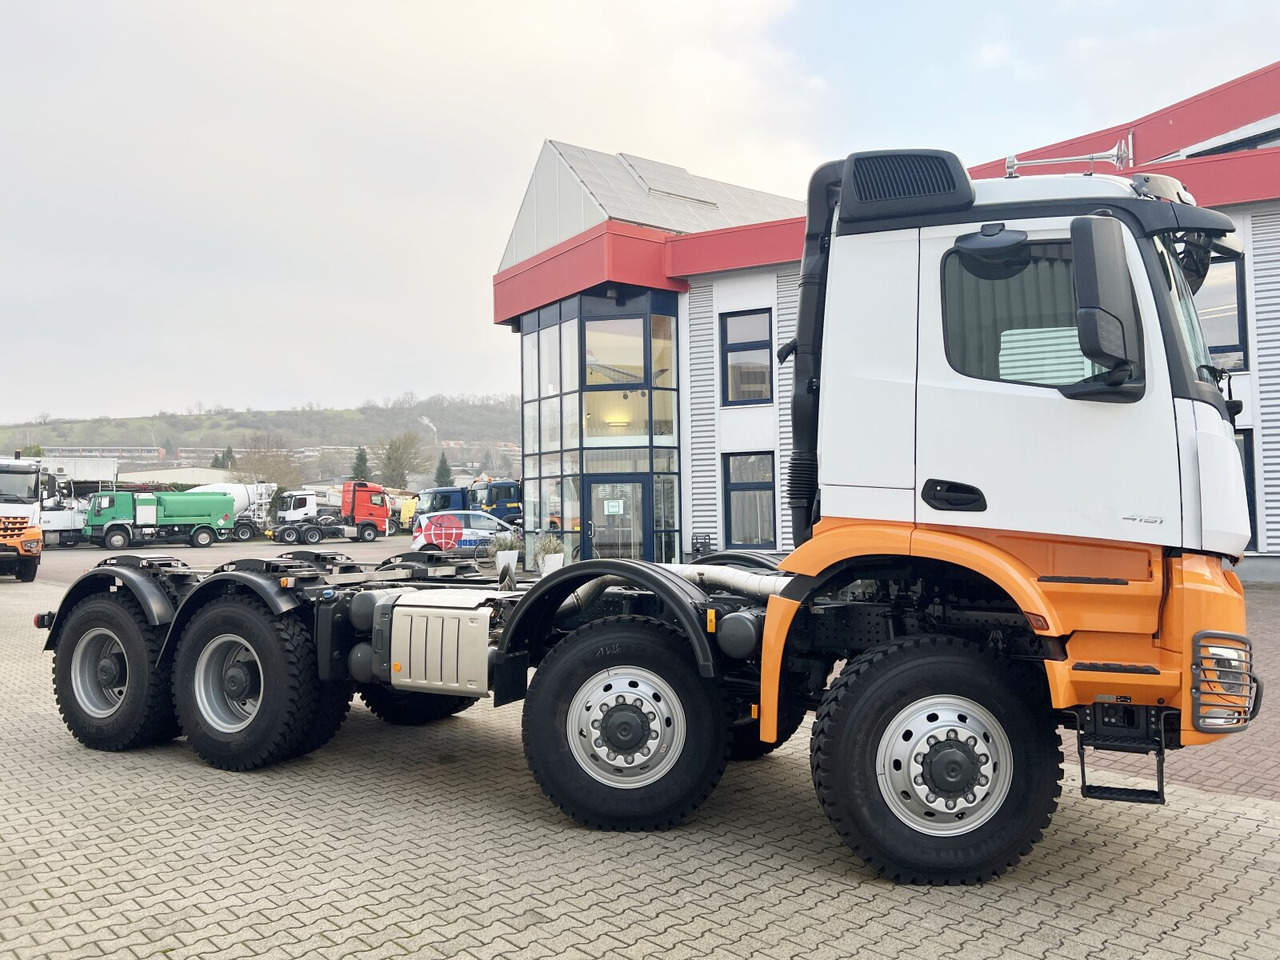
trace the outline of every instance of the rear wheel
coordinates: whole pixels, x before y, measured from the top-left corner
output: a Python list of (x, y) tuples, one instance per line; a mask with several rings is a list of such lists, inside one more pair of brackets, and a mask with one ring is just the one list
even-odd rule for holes
[(322, 531), (316, 527), (306, 527), (302, 534), (302, 540), (309, 545), (314, 545), (320, 543), (323, 538)]
[(126, 549), (130, 546), (131, 538), (127, 530), (117, 528), (108, 532), (104, 539), (104, 545), (107, 549), (118, 550)]
[(76, 605), (59, 628), (53, 667), (55, 697), (64, 722), (75, 738), (92, 749), (108, 751), (126, 750), (172, 739), (178, 731), (170, 694), (170, 672), (168, 664), (155, 665), (164, 635), (161, 629), (148, 624), (136, 599), (123, 593), (93, 595)]
[(360, 697), (373, 714), (387, 723), (404, 726), (422, 726), (462, 712), (477, 702), (475, 698), (415, 692), (371, 684), (360, 687)]
[(710, 794), (725, 770), (729, 751), (729, 717), (720, 682), (700, 677), (686, 640), (662, 622), (638, 617), (616, 617), (590, 623), (573, 632), (547, 655), (530, 684), (523, 715), (523, 741), (531, 772), (548, 798), (577, 821), (596, 828), (620, 830), (660, 830), (683, 822)]
[(174, 662), (174, 700), (182, 729), (195, 751), (208, 763), (225, 770), (251, 770), (296, 755), (306, 741), (308, 731), (315, 718), (319, 689), (314, 647), (300, 620), (291, 613), (276, 617), (256, 598), (229, 596), (211, 602), (196, 613), (184, 631)]
[(39, 560), (35, 559), (24, 558), (17, 561), (16, 570), (16, 576), (19, 582), (33, 582), (37, 577), (39, 564)]
[(249, 524), (238, 524), (234, 527), (233, 534), (234, 538), (238, 541), (245, 542), (251, 540), (254, 535), (254, 527)]
[(302, 756), (324, 746), (337, 734), (349, 713), (354, 687), (350, 680), (320, 682), (318, 688), (314, 715), (306, 727), (306, 731), (291, 756)]
[(830, 820), (852, 850), (881, 873), (899, 882), (927, 884), (977, 883), (998, 876), (1029, 852), (1049, 823), (1060, 793), (1062, 755), (1054, 724), (1030, 668), (1007, 661), (998, 653), (949, 636), (907, 637), (850, 661), (824, 698), (811, 741), (811, 767), (817, 794)]
[(387, 536), (390, 537), (397, 535), (400, 531), (400, 526), (397, 521), (389, 519), (387, 523)]
[(286, 544), (296, 544), (299, 540), (299, 530), (295, 527), (287, 526), (282, 528), (279, 534), (279, 539)]

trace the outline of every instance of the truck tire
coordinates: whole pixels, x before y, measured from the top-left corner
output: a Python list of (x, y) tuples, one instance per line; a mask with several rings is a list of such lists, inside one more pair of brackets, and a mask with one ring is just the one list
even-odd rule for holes
[(255, 530), (254, 525), (243, 523), (241, 524), (236, 524), (233, 530), (233, 536), (235, 540), (242, 542), (246, 542), (254, 538)]
[(392, 519), (388, 519), (386, 536), (390, 537), (395, 536), (400, 532), (400, 526), (398, 522)]
[(39, 566), (39, 560), (27, 558), (23, 558), (18, 560), (16, 564), (16, 576), (18, 581), (28, 583), (36, 580)]
[(534, 777), (548, 798), (577, 822), (593, 828), (617, 830), (658, 830), (678, 825), (708, 798), (725, 770), (730, 748), (730, 717), (720, 680), (700, 677), (687, 640), (659, 620), (628, 616), (602, 619), (580, 627), (553, 648), (534, 675), (524, 707), (522, 730), (526, 757)]
[(360, 540), (366, 542), (374, 542), (377, 538), (378, 532), (375, 526), (371, 524), (365, 524), (360, 527), (358, 534)]
[(208, 763), (223, 770), (241, 771), (256, 769), (297, 754), (315, 717), (319, 684), (314, 643), (295, 614), (273, 615), (259, 599), (236, 594), (214, 600), (195, 613), (183, 634), (175, 656), (173, 677), (174, 701), (181, 726), (195, 752)]
[(286, 544), (296, 544), (299, 540), (299, 532), (297, 528), (292, 526), (285, 526), (279, 530), (278, 540)]
[(59, 628), (53, 667), (55, 698), (64, 723), (77, 741), (94, 750), (121, 751), (167, 741), (179, 734), (170, 693), (170, 665), (155, 665), (165, 630), (149, 625), (136, 599), (124, 592), (95, 594), (75, 605)]
[(1041, 837), (1056, 808), (1062, 774), (1062, 756), (1054, 722), (1030, 666), (1010, 662), (995, 651), (944, 635), (907, 636), (850, 661), (822, 700), (811, 742), (811, 769), (818, 797), (830, 820), (852, 851), (880, 873), (898, 882), (918, 884), (970, 884), (994, 878), (1018, 862)]
[(130, 545), (131, 539), (129, 532), (123, 528), (115, 528), (108, 531), (104, 538), (103, 544), (106, 549), (117, 550), (127, 549)]
[(360, 697), (371, 712), (380, 719), (393, 725), (406, 726), (422, 726), (457, 714), (467, 709), (477, 702), (475, 698), (405, 691), (370, 683), (359, 688)]
[(211, 546), (215, 539), (215, 534), (210, 528), (198, 528), (190, 535), (190, 545), (199, 548), (203, 548)]
[(746, 718), (734, 723), (731, 733), (731, 743), (730, 760), (736, 762), (760, 759), (783, 745), (795, 734), (805, 719), (807, 712), (803, 704), (791, 698), (785, 698), (780, 704), (777, 730), (778, 740), (772, 744), (759, 739), (760, 723), (758, 718)]
[(327, 681), (319, 683), (314, 714), (291, 757), (301, 757), (324, 746), (336, 735), (348, 715), (354, 690), (353, 683), (349, 680)]
[(320, 543), (323, 538), (323, 533), (318, 527), (312, 526), (308, 526), (302, 532), (302, 537), (303, 542), (309, 545), (314, 545)]

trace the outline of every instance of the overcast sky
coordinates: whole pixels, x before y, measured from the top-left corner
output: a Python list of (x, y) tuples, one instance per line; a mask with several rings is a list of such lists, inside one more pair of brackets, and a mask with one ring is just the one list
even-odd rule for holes
[(0, 424), (50, 416), (140, 415), (205, 407), (348, 406), (403, 394), (516, 392), (519, 385), (515, 337), (493, 325), (491, 281), (544, 138), (674, 163), (702, 175), (800, 198), (815, 165), (858, 149), (924, 145), (953, 150), (971, 164), (1122, 122), (1274, 61), (1280, 6), (1272, 2), (1124, 4), (1043, 0), (1040, 4), (873, 3), (805, 0), (560, 0), (463, 2), (225, 2), (0, 0), (0, 353), (5, 359)]

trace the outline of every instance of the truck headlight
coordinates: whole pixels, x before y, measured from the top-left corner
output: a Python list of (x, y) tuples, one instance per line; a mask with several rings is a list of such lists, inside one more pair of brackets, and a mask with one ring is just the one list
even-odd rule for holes
[(1215, 645), (1206, 648), (1205, 668), (1217, 672), (1214, 678), (1224, 692), (1234, 695), (1242, 695), (1248, 691), (1248, 674), (1249, 662), (1245, 651), (1238, 648)]
[(23, 552), (36, 554), (40, 553), (43, 543), (42, 539), (38, 538), (36, 539), (24, 540), (20, 542), (20, 547)]

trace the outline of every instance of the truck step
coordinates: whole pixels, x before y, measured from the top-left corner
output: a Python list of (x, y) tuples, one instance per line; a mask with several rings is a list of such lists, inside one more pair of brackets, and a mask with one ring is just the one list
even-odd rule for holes
[(1136, 803), (1159, 804), (1165, 804), (1165, 799), (1162, 786), (1156, 790), (1089, 784), (1082, 783), (1082, 795), (1089, 799), (1105, 800)]

